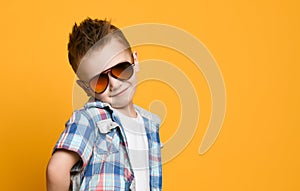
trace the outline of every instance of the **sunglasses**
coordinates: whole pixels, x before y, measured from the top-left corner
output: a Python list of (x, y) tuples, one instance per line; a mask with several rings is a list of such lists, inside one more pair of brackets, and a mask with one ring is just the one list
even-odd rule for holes
[(130, 79), (134, 72), (133, 66), (135, 65), (129, 62), (122, 62), (95, 76), (89, 81), (89, 88), (96, 93), (101, 94), (99, 93), (103, 93), (106, 89), (109, 83), (109, 78), (108, 74), (109, 74), (114, 78), (122, 81)]

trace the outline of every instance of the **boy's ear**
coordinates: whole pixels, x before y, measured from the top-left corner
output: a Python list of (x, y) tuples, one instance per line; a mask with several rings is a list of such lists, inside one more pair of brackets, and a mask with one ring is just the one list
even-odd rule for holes
[(86, 92), (87, 96), (91, 96), (91, 92), (90, 91), (86, 85), (82, 80), (76, 80), (76, 83)]
[(140, 70), (139, 65), (138, 59), (138, 55), (136, 51), (133, 52), (133, 56), (135, 67), (135, 71), (138, 72)]

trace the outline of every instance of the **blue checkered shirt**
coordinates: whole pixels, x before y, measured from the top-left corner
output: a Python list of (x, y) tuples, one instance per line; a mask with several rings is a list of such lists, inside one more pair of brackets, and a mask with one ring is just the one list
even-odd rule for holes
[[(80, 186), (80, 191), (116, 191), (121, 190), (127, 191), (134, 190), (134, 174), (129, 159), (127, 143), (125, 134), (119, 119), (113, 112), (109, 105), (98, 101), (94, 102), (88, 102), (82, 109), (74, 111), (73, 114), (66, 124), (66, 127), (55, 146), (54, 151), (58, 149), (64, 149), (76, 152), (82, 158), (73, 168), (70, 172), (79, 172)], [(158, 129), (160, 122), (159, 118), (155, 115), (135, 105), (135, 109), (139, 112), (143, 119), (147, 135), (149, 151), (149, 157), (150, 191), (160, 191), (162, 188), (162, 175), (161, 152), (160, 150), (161, 146)]]

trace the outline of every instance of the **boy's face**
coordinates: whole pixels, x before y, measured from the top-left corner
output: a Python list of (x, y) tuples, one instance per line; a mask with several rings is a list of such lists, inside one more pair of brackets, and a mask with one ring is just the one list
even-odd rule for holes
[(103, 102), (108, 103), (114, 108), (119, 109), (125, 108), (128, 106), (132, 106), (132, 101), (137, 81), (135, 73), (138, 69), (137, 62), (133, 69), (133, 75), (127, 80), (121, 80), (114, 78), (108, 71), (108, 86), (103, 92), (99, 94), (92, 91), (88, 86), (89, 81), (94, 77), (103, 72), (123, 62), (135, 63), (137, 60), (133, 60), (133, 56), (131, 54), (128, 50), (124, 50), (125, 47), (117, 40), (113, 38), (104, 46), (94, 50), (88, 54), (84, 56), (78, 69), (77, 74), (81, 80), (79, 84), (86, 92), (88, 94)]

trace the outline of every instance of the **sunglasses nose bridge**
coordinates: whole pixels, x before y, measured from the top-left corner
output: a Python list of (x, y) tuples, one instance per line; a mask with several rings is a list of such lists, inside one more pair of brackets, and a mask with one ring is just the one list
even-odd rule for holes
[(120, 85), (121, 81), (115, 76), (110, 72), (106, 75), (108, 75), (108, 86), (110, 89), (111, 90), (112, 90)]

